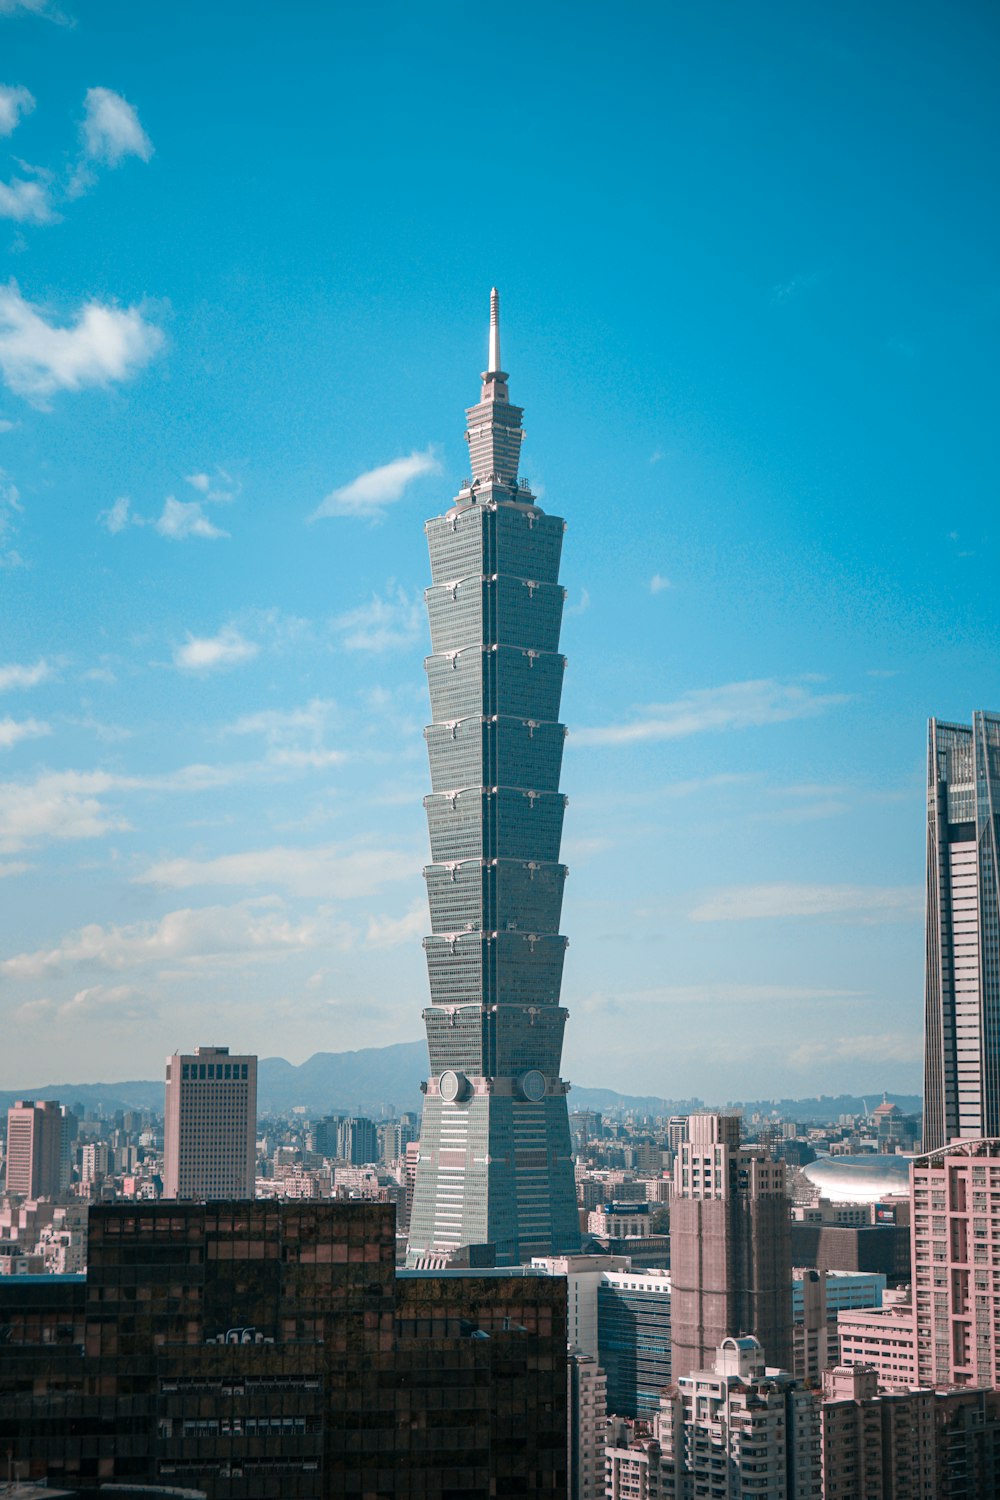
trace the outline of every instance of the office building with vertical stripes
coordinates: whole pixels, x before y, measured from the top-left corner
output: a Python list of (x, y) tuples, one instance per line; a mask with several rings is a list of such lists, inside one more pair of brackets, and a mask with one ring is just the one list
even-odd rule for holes
[(432, 862), (425, 868), (432, 934), (425, 939), (431, 1003), (424, 1012), (430, 1057), (409, 1236), (410, 1265), (495, 1260), (499, 1266), (579, 1248), (579, 1230), (561, 1054), (566, 1012), (559, 1002), (566, 939), (558, 933), (566, 870), (559, 857), (565, 800), (559, 786), (565, 727), (558, 721), (565, 660), (558, 651), (564, 592), (557, 579), (565, 522), (543, 511), (518, 473), (523, 411), (510, 403), (500, 360), (498, 295), (493, 289), (488, 360), (479, 403), (466, 413), (472, 472), (449, 511), (426, 524), (433, 582), (426, 592), (433, 652), (426, 661), (433, 721), (426, 730), (432, 790), (426, 801)]
[(956, 1140), (1000, 1137), (1000, 714), (976, 711), (971, 726), (929, 721), (926, 921), (924, 1151), (938, 1150)]

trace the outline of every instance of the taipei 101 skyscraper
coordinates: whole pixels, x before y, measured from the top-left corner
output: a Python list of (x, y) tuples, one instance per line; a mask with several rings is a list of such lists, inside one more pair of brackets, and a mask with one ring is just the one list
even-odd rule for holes
[(520, 1263), (534, 1255), (575, 1251), (580, 1239), (561, 1054), (566, 1012), (559, 1002), (566, 939), (558, 933), (566, 868), (559, 861), (564, 806), (559, 781), (565, 730), (558, 717), (565, 660), (557, 651), (565, 592), (557, 581), (565, 522), (542, 511), (518, 473), (523, 410), (508, 403), (508, 376), (501, 368), (498, 293), (491, 292), (489, 358), (479, 403), (466, 411), (471, 473), (448, 512), (426, 523), (433, 583), (426, 592), (432, 647), (427, 666), (433, 721), (426, 730), (432, 791), (426, 799), (432, 862), (425, 868), (432, 934), (424, 940), (432, 1000), (425, 1013), (430, 1059), (409, 1235), (408, 1264)]

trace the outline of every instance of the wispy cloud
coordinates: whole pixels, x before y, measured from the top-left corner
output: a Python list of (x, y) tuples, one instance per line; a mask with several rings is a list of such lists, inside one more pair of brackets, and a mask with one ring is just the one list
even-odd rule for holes
[(135, 107), (116, 91), (103, 87), (92, 87), (86, 92), (81, 130), (82, 152), (67, 189), (70, 198), (79, 196), (92, 186), (96, 177), (95, 167), (117, 168), (130, 156), (148, 162), (153, 154), (153, 146), (141, 124)]
[(78, 990), (70, 999), (59, 1006), (58, 1013), (61, 1020), (70, 1021), (80, 1018), (88, 1022), (98, 1016), (103, 1020), (123, 1021), (148, 1019), (150, 1009), (148, 999), (132, 985), (111, 986), (97, 985)]
[(52, 202), (52, 183), (49, 174), (21, 163), (21, 171), (30, 172), (30, 176), (15, 177), (6, 182), (0, 181), (0, 217), (24, 224), (44, 224), (56, 222), (59, 217)]
[(35, 109), (35, 98), (25, 86), (0, 85), (0, 136), (10, 136), (24, 118)]
[(577, 602), (571, 605), (566, 606), (565, 614), (574, 616), (584, 614), (590, 607), (591, 601), (591, 597), (587, 588), (583, 587)]
[(315, 698), (300, 707), (289, 709), (267, 709), (244, 715), (222, 728), (222, 735), (260, 735), (273, 745), (297, 745), (304, 739), (314, 745), (320, 744), (336, 708), (335, 700)]
[(206, 502), (219, 503), (230, 503), (238, 497), (242, 487), (240, 482), (218, 467), (213, 475), (201, 472), (185, 476), (185, 482), (197, 491)]
[(75, 24), (73, 18), (59, 6), (48, 0), (0, 0), (0, 17), (15, 17), (21, 15), (32, 15), (49, 20), (56, 24), (70, 26)]
[(826, 917), (867, 925), (918, 920), (922, 914), (923, 892), (917, 887), (884, 887), (774, 883), (723, 888), (711, 894), (691, 911), (690, 920), (698, 922), (737, 921)]
[(18, 552), (9, 545), (9, 540), (16, 531), (18, 519), (23, 509), (18, 488), (4, 471), (0, 469), (0, 567), (11, 568), (23, 565), (23, 560)]
[(231, 534), (214, 525), (205, 514), (200, 501), (184, 502), (170, 496), (165, 499), (162, 515), (152, 524), (157, 533), (171, 540), (180, 541), (192, 537), (215, 539), (227, 537)]
[(99, 514), (98, 519), (113, 536), (126, 529), (131, 522), (143, 523), (131, 514), (131, 502), (129, 496), (122, 496), (117, 498), (111, 507)]
[(0, 692), (12, 689), (27, 689), (35, 686), (52, 676), (52, 667), (44, 658), (30, 665), (10, 664), (0, 667)]
[(133, 509), (130, 497), (121, 496), (106, 510), (99, 513), (98, 520), (112, 535), (117, 535), (130, 526), (150, 527), (158, 534), (172, 541), (182, 541), (194, 537), (208, 539), (228, 538), (230, 534), (210, 520), (204, 508), (206, 504), (229, 503), (237, 499), (241, 486), (219, 470), (217, 482), (205, 473), (186, 476), (186, 480), (203, 498), (191, 501), (182, 501), (173, 496), (166, 497), (160, 516), (155, 519), (143, 516)]
[(51, 733), (51, 726), (33, 718), (17, 721), (9, 717), (0, 718), (0, 748), (7, 749), (26, 739), (42, 737)]
[(100, 798), (116, 787), (116, 779), (105, 772), (69, 772), (43, 773), (32, 782), (15, 781), (0, 783), (0, 853), (15, 852), (38, 841), (57, 840), (63, 841), (94, 838), (127, 828), (127, 822), (104, 806)]
[(419, 636), (423, 626), (423, 616), (420, 602), (417, 598), (409, 596), (401, 586), (390, 583), (384, 596), (374, 595), (369, 602), (339, 616), (333, 622), (334, 627), (341, 635), (344, 646), (350, 650), (380, 652), (408, 645)]
[(799, 1043), (788, 1053), (788, 1061), (792, 1067), (810, 1070), (837, 1063), (848, 1062), (857, 1065), (865, 1063), (916, 1063), (923, 1057), (923, 1038), (918, 1034), (904, 1028), (891, 1032), (836, 1037), (829, 1039), (811, 1039)]
[(779, 304), (791, 301), (814, 289), (820, 283), (821, 277), (818, 271), (794, 275), (784, 282), (774, 285), (771, 289), (771, 303)]
[(161, 330), (146, 320), (139, 307), (119, 308), (94, 302), (86, 303), (69, 323), (61, 325), (49, 320), (40, 308), (23, 299), (14, 281), (0, 289), (0, 370), (9, 389), (39, 404), (58, 391), (78, 391), (95, 386), (102, 387), (131, 378), (159, 352), (165, 340)]
[(649, 589), (651, 594), (656, 595), (672, 588), (672, 584), (670, 580), (659, 573), (655, 573), (651, 578), (649, 584)]
[(84, 967), (115, 972), (169, 964), (187, 968), (206, 968), (215, 965), (244, 966), (317, 946), (322, 937), (322, 926), (312, 919), (291, 920), (278, 900), (250, 900), (235, 905), (176, 910), (157, 920), (124, 925), (89, 925), (73, 931), (51, 948), (16, 954), (0, 963), (0, 973), (15, 979), (32, 979)]
[(428, 918), (425, 903), (416, 901), (403, 917), (374, 916), (369, 919), (365, 940), (366, 946), (374, 948), (387, 948), (417, 942), (428, 929)]
[(113, 167), (117, 166), (126, 158), (132, 155), (148, 163), (153, 153), (153, 146), (141, 125), (135, 107), (115, 91), (102, 87), (91, 87), (86, 93), (84, 103), (83, 137), (86, 153), (91, 159)]
[(185, 858), (161, 861), (137, 878), (138, 883), (176, 890), (210, 886), (284, 889), (299, 896), (343, 900), (375, 894), (390, 883), (413, 878), (415, 866), (412, 853), (374, 847), (331, 844), (312, 849), (280, 846), (204, 859)]
[(440, 473), (441, 466), (433, 448), (429, 447), (422, 452), (416, 452), (361, 474), (347, 484), (330, 492), (308, 518), (310, 522), (329, 516), (377, 517), (381, 515), (385, 507), (400, 500), (411, 483), (421, 476)]
[(575, 1005), (584, 1014), (630, 1014), (647, 1007), (654, 1011), (669, 1007), (674, 1008), (719, 1006), (756, 1008), (773, 1006), (785, 1008), (798, 1003), (845, 1001), (865, 998), (862, 991), (823, 987), (762, 983), (710, 982), (660, 986), (619, 991), (597, 991), (580, 998)]
[(813, 717), (848, 701), (844, 694), (816, 693), (808, 682), (797, 681), (782, 683), (772, 678), (727, 684), (716, 688), (694, 690), (669, 703), (645, 705), (635, 711), (638, 716), (630, 723), (581, 729), (572, 736), (575, 744), (612, 746), (680, 738), (708, 731), (740, 729)]
[(186, 642), (174, 650), (174, 665), (185, 672), (204, 673), (230, 668), (252, 660), (259, 654), (260, 648), (257, 643), (247, 639), (235, 626), (226, 625), (214, 637), (198, 637), (189, 633)]

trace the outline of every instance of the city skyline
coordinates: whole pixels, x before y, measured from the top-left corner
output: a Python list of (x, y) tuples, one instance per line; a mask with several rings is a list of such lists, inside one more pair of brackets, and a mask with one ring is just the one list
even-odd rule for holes
[[(564, 560), (567, 741), (565, 1077), (635, 1093), (726, 1098), (921, 1087), (924, 737), (929, 716), (960, 722), (1000, 704), (994, 478), (996, 202), (982, 190), (998, 108), (990, 83), (997, 19), (968, 8), (953, 22), (892, 3), (873, 16), (829, 8), (650, 16), (646, 41), (525, 11), (538, 98), (506, 106), (496, 149), (518, 169), (511, 230), (483, 237), (469, 226), (497, 222), (496, 181), (468, 173), (456, 148), (453, 85), (474, 52), (496, 44), (511, 67), (525, 54), (455, 7), (429, 32), (405, 15), (387, 40), (373, 18), (230, 6), (174, 11), (150, 48), (150, 14), (71, 1), (0, 14), (0, 379), (0, 1028), (0, 1087), (158, 1075), (164, 1052), (190, 1048), (210, 1027), (241, 1052), (292, 1058), (418, 1038), (424, 983), (423, 555), (418, 522), (454, 494), (466, 469), (452, 419), (479, 358), (485, 289), (504, 291), (506, 355), (531, 418), (523, 474), (572, 521)], [(420, 153), (399, 148), (418, 119)]]

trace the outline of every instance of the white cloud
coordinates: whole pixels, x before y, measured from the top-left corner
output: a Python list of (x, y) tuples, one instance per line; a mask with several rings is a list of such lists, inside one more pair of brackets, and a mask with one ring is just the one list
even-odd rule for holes
[(428, 447), (424, 452), (412, 452), (408, 457), (397, 459), (360, 475), (346, 485), (331, 492), (308, 518), (310, 522), (328, 516), (361, 516), (374, 517), (380, 515), (384, 507), (401, 499), (408, 485), (421, 476), (441, 472), (441, 465), (432, 447)]
[(283, 889), (300, 896), (328, 899), (348, 899), (375, 894), (388, 884), (413, 877), (415, 867), (412, 853), (371, 847), (329, 845), (310, 849), (280, 846), (205, 859), (184, 858), (162, 861), (137, 878), (139, 883), (175, 889), (209, 886), (255, 887), (260, 885)]
[(85, 304), (71, 323), (62, 327), (48, 321), (41, 311), (22, 297), (14, 281), (0, 289), (0, 371), (12, 392), (40, 401), (60, 390), (75, 391), (129, 379), (153, 358), (164, 345), (162, 330), (146, 321), (139, 307), (121, 309), (95, 302)]
[(656, 595), (672, 588), (672, 584), (670, 580), (659, 573), (655, 573), (650, 580), (649, 587), (651, 594)]
[(71, 25), (75, 24), (70, 17), (50, 0), (0, 0), (0, 16), (35, 15), (61, 25)]
[(858, 1000), (866, 998), (861, 991), (831, 988), (762, 983), (711, 982), (660, 986), (608, 993), (599, 991), (579, 998), (574, 1004), (583, 1014), (608, 1013), (625, 1015), (644, 1006), (656, 1011), (666, 1006), (691, 1007), (727, 1006), (752, 1010), (765, 1006), (787, 1007), (802, 1002), (824, 1002)]
[(171, 496), (166, 498), (161, 516), (153, 524), (158, 534), (172, 540), (182, 540), (192, 537), (211, 539), (229, 537), (229, 533), (213, 524), (204, 513), (201, 501), (182, 502)]
[(386, 916), (373, 916), (369, 919), (365, 942), (367, 947), (378, 948), (393, 947), (416, 942), (428, 931), (429, 920), (425, 904), (421, 902), (414, 904), (404, 916), (397, 918)]
[(192, 970), (214, 965), (252, 965), (265, 959), (315, 947), (330, 935), (318, 920), (291, 921), (277, 900), (254, 900), (233, 905), (174, 910), (160, 919), (125, 925), (88, 925), (68, 934), (53, 948), (21, 953), (0, 963), (0, 973), (16, 979), (36, 978), (83, 966), (117, 972), (168, 963)]
[(186, 643), (174, 650), (174, 663), (179, 669), (192, 672), (205, 672), (232, 667), (253, 660), (259, 653), (260, 647), (254, 642), (247, 640), (236, 627), (227, 624), (213, 637), (196, 637), (189, 633)]
[(15, 567), (23, 565), (20, 554), (6, 545), (9, 538), (16, 530), (18, 517), (23, 510), (17, 486), (11, 481), (4, 471), (0, 469), (0, 567)]
[(55, 1003), (49, 998), (40, 998), (22, 1003), (14, 1012), (14, 1018), (20, 1025), (31, 1025), (48, 1021), (56, 1010)]
[(262, 735), (269, 743), (283, 745), (305, 736), (315, 741), (321, 738), (336, 708), (334, 700), (315, 698), (302, 707), (288, 710), (269, 709), (242, 716), (223, 728), (224, 735)]
[(846, 695), (814, 693), (804, 682), (783, 683), (773, 680), (753, 680), (693, 691), (670, 703), (645, 705), (637, 711), (641, 716), (626, 724), (581, 729), (573, 734), (573, 743), (588, 745), (620, 745), (679, 738), (711, 730), (738, 729), (813, 717), (848, 701)]
[(419, 635), (423, 627), (423, 615), (420, 603), (416, 598), (411, 598), (402, 587), (389, 584), (384, 597), (375, 594), (369, 603), (342, 614), (333, 621), (334, 628), (341, 633), (346, 649), (379, 652), (408, 645)]
[(18, 861), (9, 861), (5, 862), (0, 862), (0, 879), (11, 878), (26, 872), (30, 867), (27, 863)]
[(40, 839), (73, 840), (97, 837), (127, 828), (127, 823), (107, 810), (98, 798), (118, 786), (117, 779), (103, 772), (84, 773), (69, 771), (44, 774), (31, 783), (17, 782), (0, 783), (0, 852), (14, 852)]
[(87, 90), (84, 102), (83, 134), (85, 151), (90, 159), (112, 167), (118, 166), (126, 157), (134, 156), (148, 162), (153, 153), (153, 146), (141, 125), (135, 108), (118, 93), (104, 87), (94, 87)]
[(44, 173), (30, 178), (13, 178), (8, 182), (0, 182), (0, 218), (6, 218), (18, 223), (42, 224), (55, 222), (59, 217), (52, 206), (49, 181)]
[(96, 985), (77, 991), (72, 998), (61, 1005), (58, 1012), (60, 1019), (67, 1020), (81, 1018), (88, 1021), (99, 1014), (102, 1019), (129, 1020), (139, 1020), (148, 1018), (149, 1006), (141, 992), (131, 985), (111, 986)]
[(141, 524), (130, 512), (131, 500), (126, 496), (118, 497), (109, 509), (100, 513), (98, 519), (112, 535), (116, 535), (126, 528), (132, 521)]
[(51, 726), (30, 716), (27, 720), (17, 721), (8, 716), (0, 719), (0, 749), (11, 748), (22, 740), (46, 736), (51, 732)]
[(241, 491), (241, 484), (221, 469), (217, 469), (214, 476), (202, 472), (185, 476), (186, 482), (202, 495), (204, 501), (216, 503), (229, 503), (235, 500)]
[(923, 892), (917, 887), (884, 887), (776, 883), (723, 888), (711, 894), (691, 912), (690, 919), (699, 922), (825, 917), (834, 917), (867, 925), (898, 921), (917, 921), (922, 913)]
[(788, 1062), (792, 1067), (810, 1070), (835, 1063), (848, 1062), (856, 1065), (878, 1063), (918, 1063), (923, 1057), (923, 1040), (921, 1034), (904, 1029), (893, 1032), (836, 1037), (828, 1040), (812, 1039), (799, 1043), (788, 1055)]
[(581, 615), (589, 609), (591, 602), (591, 597), (586, 587), (582, 587), (579, 601), (575, 604), (567, 606), (565, 611), (567, 615)]
[(0, 667), (0, 691), (31, 688), (52, 676), (52, 668), (44, 658), (31, 665), (13, 664)]
[(35, 99), (27, 88), (23, 86), (0, 85), (0, 136), (10, 136), (24, 118), (35, 109)]

